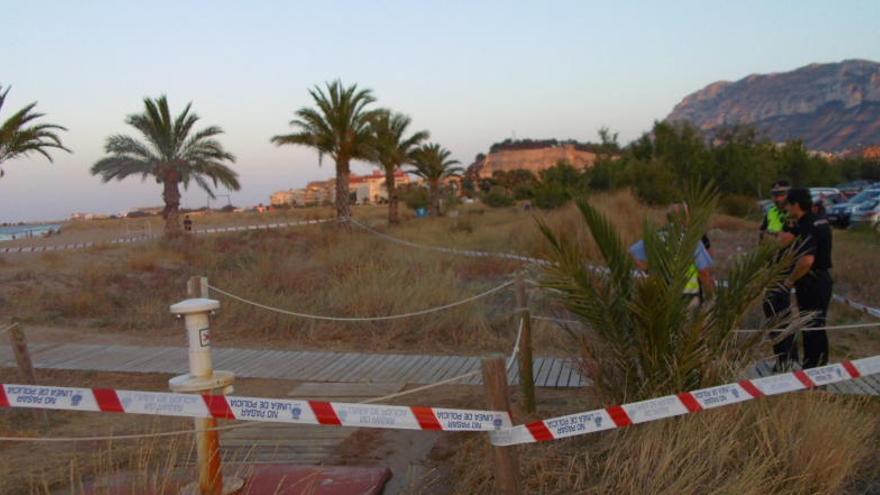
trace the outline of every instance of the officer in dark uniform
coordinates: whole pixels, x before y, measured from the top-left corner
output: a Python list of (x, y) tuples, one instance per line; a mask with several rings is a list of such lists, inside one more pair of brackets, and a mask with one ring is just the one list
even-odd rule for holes
[(830, 272), (831, 267), (832, 231), (827, 219), (816, 217), (812, 212), (812, 200), (809, 190), (802, 188), (795, 188), (788, 192), (786, 202), (789, 218), (794, 221), (791, 233), (780, 233), (781, 242), (790, 243), (798, 257), (791, 273), (784, 282), (785, 287), (795, 289), (797, 304), (801, 313), (810, 313), (814, 315), (806, 325), (807, 330), (803, 332), (804, 348), (803, 369), (811, 368), (827, 364), (829, 356), (829, 345), (826, 330), (809, 330), (809, 328), (825, 327), (828, 308), (831, 300), (833, 282)]
[[(789, 230), (786, 206), (786, 199), (790, 186), (788, 181), (780, 180), (772, 185), (771, 193), (773, 198), (773, 203), (765, 216), (760, 228), (760, 239), (769, 241), (780, 242), (778, 238), (785, 231)], [(791, 300), (790, 289), (779, 286), (767, 291), (762, 307), (765, 318), (779, 328), (785, 328), (791, 309)], [(795, 334), (790, 334), (773, 344), (773, 350), (776, 357), (775, 371), (784, 371), (789, 369), (792, 363), (798, 362), (798, 351), (795, 345)], [(774, 339), (780, 336), (780, 332), (773, 332), (769, 335)]]

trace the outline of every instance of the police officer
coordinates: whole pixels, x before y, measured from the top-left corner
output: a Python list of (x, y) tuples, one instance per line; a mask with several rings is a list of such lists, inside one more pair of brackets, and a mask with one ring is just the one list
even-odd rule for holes
[(787, 218), (786, 203), (786, 197), (790, 187), (789, 181), (784, 180), (779, 180), (772, 185), (771, 192), (773, 203), (767, 212), (760, 227), (760, 237), (762, 240), (768, 236), (775, 237), (784, 230)]
[[(701, 303), (714, 293), (715, 284), (712, 269), (714, 262), (707, 245), (709, 239), (704, 236), (695, 248), (693, 264), (688, 268), (688, 280), (682, 293), (695, 304)], [(658, 232), (661, 239), (665, 239), (669, 234), (669, 224), (675, 223), (684, 224), (688, 221), (689, 215), (687, 203), (671, 204), (666, 213), (668, 226)], [(629, 248), (629, 252), (637, 267), (644, 271), (649, 271), (647, 250), (643, 240), (639, 240)]]
[[(790, 187), (788, 181), (780, 180), (773, 184), (771, 191), (773, 203), (765, 216), (760, 228), (760, 239), (769, 241), (773, 239), (778, 240), (779, 235), (787, 229), (786, 197)], [(771, 289), (766, 293), (762, 308), (766, 319), (776, 325), (776, 328), (784, 328), (790, 315), (791, 298), (789, 289), (779, 286)], [(795, 334), (790, 334), (773, 344), (773, 350), (777, 360), (774, 367), (774, 371), (784, 371), (790, 368), (791, 364), (798, 361), (798, 352), (795, 343)], [(771, 338), (778, 338), (779, 332), (771, 332)]]
[(804, 350), (803, 369), (811, 368), (827, 364), (829, 356), (829, 345), (826, 330), (809, 330), (809, 328), (824, 327), (831, 298), (833, 282), (830, 273), (831, 266), (832, 234), (830, 225), (826, 219), (817, 217), (812, 213), (812, 200), (809, 190), (802, 188), (789, 189), (786, 200), (786, 206), (789, 217), (794, 221), (791, 233), (780, 233), (781, 242), (790, 244), (797, 256), (793, 270), (784, 283), (786, 288), (794, 288), (798, 307), (801, 313), (808, 313), (812, 315), (807, 324), (807, 329), (803, 332)]

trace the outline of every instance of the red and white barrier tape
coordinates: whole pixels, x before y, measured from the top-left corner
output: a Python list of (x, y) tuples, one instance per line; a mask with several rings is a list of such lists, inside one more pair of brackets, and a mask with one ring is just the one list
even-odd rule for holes
[(789, 373), (780, 374), (752, 380), (744, 380), (734, 383), (686, 392), (633, 403), (546, 419), (490, 433), (492, 443), (497, 446), (503, 446), (555, 440), (638, 424), (724, 406), (767, 396), (802, 390), (849, 380), (872, 374), (880, 373), (880, 355), (872, 357)]
[(827, 385), (880, 373), (880, 355), (826, 366), (701, 389), (633, 403), (546, 419), (514, 427), (507, 412), (424, 407), (380, 405), (214, 395), (202, 395), (121, 390), (4, 384), (0, 385), (0, 407), (66, 410), (192, 417), (211, 417), (221, 419), (373, 428), (450, 431), (489, 431), (493, 445), (502, 446), (556, 440), (668, 418), (734, 404), (754, 399)]
[(833, 299), (854, 309), (859, 311), (864, 312), (876, 318), (880, 318), (880, 309), (871, 307), (851, 300), (848, 298), (835, 294), (834, 293)]
[(422, 407), (367, 404), (213, 395), (205, 395), (119, 390), (103, 388), (82, 388), (5, 384), (0, 386), (0, 407), (47, 409), (192, 417), (210, 417), (222, 419), (301, 424), (400, 429), (456, 431), (492, 431), (512, 427), (508, 412)]

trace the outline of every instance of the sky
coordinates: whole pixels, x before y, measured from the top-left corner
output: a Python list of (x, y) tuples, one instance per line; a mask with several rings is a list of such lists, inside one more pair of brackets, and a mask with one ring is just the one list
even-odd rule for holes
[[(688, 94), (718, 80), (736, 80), (752, 74), (792, 70), (803, 65), (857, 58), (880, 61), (880, 2), (874, 0), (614, 1), (530, 2), (502, 1), (319, 1), (40, 1), (0, 0), (0, 86), (13, 86), (0, 115), (0, 123), (29, 102), (37, 101), (45, 121), (68, 127), (61, 137), (74, 154), (54, 153), (54, 164), (36, 156), (3, 163), (6, 174), (0, 181), (0, 222), (64, 219), (74, 212), (120, 213), (132, 207), (161, 205), (161, 186), (135, 178), (104, 184), (87, 171), (101, 156), (108, 135), (138, 133), (124, 124), (125, 116), (142, 111), (144, 98), (167, 94), (175, 113), (190, 101), (202, 124), (223, 127), (222, 144), (236, 156), (242, 190), (230, 193), (233, 204), (240, 206), (268, 203), (272, 191), (304, 186), (307, 181), (332, 177), (334, 165), (308, 148), (272, 146), (270, 136), (289, 132), (294, 110), (312, 104), (307, 89), (334, 79), (372, 89), (380, 105), (412, 116), (414, 129), (425, 129), (465, 165), (494, 142), (511, 137), (594, 140), (603, 125), (619, 133), (622, 143), (638, 137)], [(207, 195), (194, 187), (184, 193), (183, 207), (206, 205)], [(370, 165), (354, 164), (354, 172), (370, 172)]]

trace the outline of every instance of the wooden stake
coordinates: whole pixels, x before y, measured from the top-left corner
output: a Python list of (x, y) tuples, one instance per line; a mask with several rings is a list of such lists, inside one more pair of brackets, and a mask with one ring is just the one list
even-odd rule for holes
[[(482, 363), (483, 382), (487, 392), (488, 405), (491, 410), (510, 412), (506, 374), (506, 365), (504, 356), (499, 354), (483, 358)], [(496, 493), (504, 495), (519, 495), (519, 469), (514, 446), (504, 447), (493, 446), (495, 465)]]
[[(23, 328), (18, 323), (13, 322), (11, 327), (7, 330), (18, 368), (22, 375), (25, 382), (30, 385), (36, 385), (36, 376)], [(33, 409), (33, 417), (37, 422), (42, 421), (44, 426), (48, 426), (48, 414), (46, 410), (41, 410)]]
[(10, 341), (15, 357), (17, 365), (23, 376), (27, 384), (36, 385), (36, 378), (24, 331), (18, 323), (14, 323), (8, 330)]
[(519, 351), (519, 366), (520, 386), (524, 397), (525, 409), (530, 414), (534, 414), (536, 410), (535, 388), (533, 371), (533, 350), (531, 334), (531, 321), (530, 312), (528, 308), (528, 298), (524, 276), (521, 274), (517, 277), (516, 288), (516, 299), (519, 312), (523, 327), (521, 337)]

